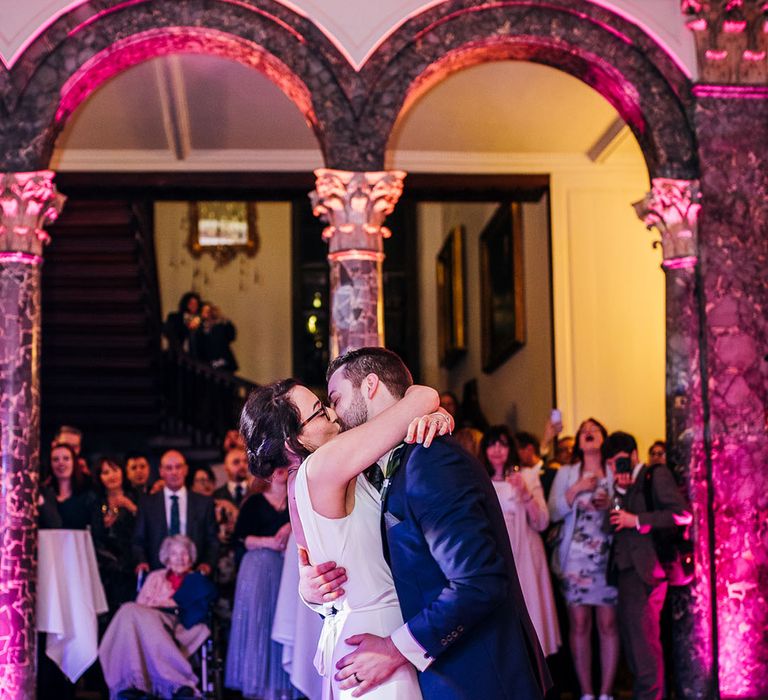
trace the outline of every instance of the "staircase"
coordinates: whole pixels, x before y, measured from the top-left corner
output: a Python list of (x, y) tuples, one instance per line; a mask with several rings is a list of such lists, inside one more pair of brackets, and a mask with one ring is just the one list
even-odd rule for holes
[(129, 448), (133, 439), (157, 433), (161, 419), (160, 354), (160, 323), (152, 230), (151, 205), (137, 205), (129, 201), (69, 199), (56, 225), (49, 227), (52, 241), (46, 251), (42, 277), (41, 428), (45, 446), (58, 424), (73, 424), (84, 431), (90, 449), (103, 445), (108, 449)]

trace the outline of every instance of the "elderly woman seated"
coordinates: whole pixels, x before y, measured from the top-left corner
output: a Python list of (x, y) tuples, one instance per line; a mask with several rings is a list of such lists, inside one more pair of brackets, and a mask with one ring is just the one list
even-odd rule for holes
[(187, 658), (208, 638), (209, 630), (203, 621), (208, 606), (215, 595), (215, 586), (201, 574), (190, 572), (197, 555), (194, 543), (182, 534), (165, 538), (160, 549), (159, 558), (166, 568), (150, 573), (135, 602), (122, 605), (108, 627), (99, 649), (99, 656), (111, 699), (144, 698), (149, 694), (162, 697), (198, 697), (197, 678)]

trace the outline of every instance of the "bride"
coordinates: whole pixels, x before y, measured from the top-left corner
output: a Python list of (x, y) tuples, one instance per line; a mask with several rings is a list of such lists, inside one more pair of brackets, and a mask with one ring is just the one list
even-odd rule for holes
[[(315, 659), (316, 670), (323, 676), (323, 700), (355, 697), (353, 689), (343, 690), (333, 676), (337, 661), (354, 649), (344, 641), (355, 634), (370, 633), (386, 637), (404, 624), (391, 574), (383, 554), (380, 524), (380, 499), (378, 491), (360, 474), (401, 443), (418, 441), (428, 446), (436, 434), (444, 435), (453, 427), (446, 413), (438, 412), (439, 396), (431, 387), (412, 385), (397, 403), (366, 423), (342, 433), (334, 410), (322, 403), (312, 391), (291, 379), (257, 388), (250, 396), (241, 415), (241, 431), (245, 437), (250, 467), (255, 475), (268, 479), (275, 469), (292, 463), (290, 487), (294, 533), (300, 544), (308, 549), (311, 560), (321, 562), (332, 560), (350, 573), (343, 598), (327, 605), (325, 620)], [(388, 680), (365, 694), (373, 700), (419, 700), (421, 696), (414, 666), (405, 663)]]

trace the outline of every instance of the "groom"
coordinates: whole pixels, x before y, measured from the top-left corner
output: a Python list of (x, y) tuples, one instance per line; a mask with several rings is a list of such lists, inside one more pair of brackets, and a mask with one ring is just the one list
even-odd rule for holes
[[(365, 633), (346, 640), (358, 649), (339, 661), (337, 677), (343, 681), (341, 688), (356, 688), (354, 695), (361, 695), (387, 679), (399, 666), (410, 662), (420, 671), (419, 682), (425, 700), (453, 700), (479, 698), (530, 700), (542, 698), (549, 684), (544, 658), (526, 610), (501, 510), (494, 490), (485, 470), (450, 439), (436, 439), (428, 450), (418, 445), (406, 446), (398, 457), (379, 461), (389, 469), (382, 493), (382, 527), (385, 555), (391, 568), (405, 624), (386, 639)], [(383, 348), (364, 348), (348, 352), (332, 362), (327, 371), (329, 401), (345, 430), (370, 420), (401, 398), (413, 379), (399, 356)], [(301, 592), (307, 602), (316, 603), (331, 600), (344, 578), (330, 563), (302, 568)]]

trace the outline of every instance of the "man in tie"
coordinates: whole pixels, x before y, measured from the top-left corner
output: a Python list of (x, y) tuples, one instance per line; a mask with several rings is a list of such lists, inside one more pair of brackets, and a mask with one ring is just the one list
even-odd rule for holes
[(166, 536), (180, 534), (188, 536), (196, 545), (198, 554), (198, 570), (207, 575), (212, 571), (217, 559), (219, 546), (213, 499), (190, 491), (185, 486), (188, 469), (185, 457), (175, 449), (163, 454), (160, 461), (159, 474), (165, 485), (163, 489), (141, 500), (138, 510), (133, 542), (137, 573), (162, 568), (158, 555), (161, 543)]
[(248, 464), (245, 450), (239, 446), (231, 449), (227, 452), (225, 457), (224, 466), (228, 479), (227, 483), (214, 491), (213, 495), (214, 499), (221, 499), (229, 501), (239, 508), (247, 489)]

